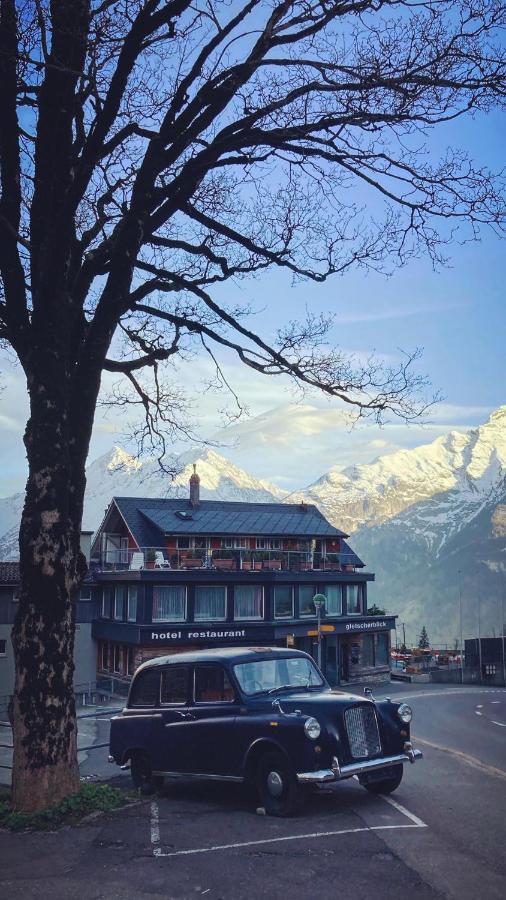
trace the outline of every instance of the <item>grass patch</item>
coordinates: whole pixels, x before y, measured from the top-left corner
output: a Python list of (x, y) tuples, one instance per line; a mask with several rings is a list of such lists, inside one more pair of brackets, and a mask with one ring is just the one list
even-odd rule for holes
[(13, 812), (9, 798), (0, 795), (0, 826), (14, 831), (25, 830), (52, 830), (67, 824), (75, 824), (91, 813), (98, 811), (107, 812), (118, 808), (130, 802), (135, 796), (132, 792), (118, 789), (106, 784), (82, 784), (78, 793), (68, 797), (46, 810), (32, 813)]

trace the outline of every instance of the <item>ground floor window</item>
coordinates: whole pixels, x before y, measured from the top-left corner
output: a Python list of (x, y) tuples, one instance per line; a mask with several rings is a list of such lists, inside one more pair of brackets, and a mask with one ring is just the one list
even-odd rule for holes
[(226, 618), (226, 586), (199, 585), (195, 587), (194, 614), (195, 621), (222, 620)]
[(361, 615), (363, 606), (362, 600), (363, 594), (363, 586), (358, 584), (349, 584), (346, 586), (347, 602), (347, 615)]
[(129, 622), (136, 622), (137, 618), (137, 607), (138, 589), (136, 585), (130, 585), (128, 588), (128, 595), (127, 618)]
[(313, 599), (317, 592), (315, 585), (299, 585), (299, 615), (302, 617), (316, 616), (316, 612)]
[(259, 585), (236, 585), (234, 589), (234, 619), (263, 619), (263, 588)]
[(186, 588), (182, 585), (176, 585), (172, 586), (153, 586), (152, 622), (179, 621), (184, 621), (186, 618)]
[(328, 616), (338, 616), (342, 614), (342, 585), (325, 585), (324, 594), (326, 596), (325, 613)]
[(289, 585), (279, 585), (274, 587), (274, 614), (275, 618), (292, 618), (294, 614), (293, 603), (293, 587)]
[(1, 638), (0, 643), (0, 657), (5, 657), (6, 655), (6, 640)]

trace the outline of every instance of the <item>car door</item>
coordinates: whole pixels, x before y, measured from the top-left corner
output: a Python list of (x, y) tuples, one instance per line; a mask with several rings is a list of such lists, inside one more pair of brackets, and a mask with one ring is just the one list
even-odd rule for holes
[(203, 663), (195, 665), (194, 672), (193, 699), (188, 711), (189, 715), (186, 728), (186, 736), (191, 739), (186, 743), (188, 758), (188, 771), (199, 774), (218, 775), (240, 775), (239, 753), (234, 741), (235, 723), (240, 704), (224, 666), (217, 663)]
[(162, 720), (162, 733), (159, 750), (157, 757), (157, 770), (177, 773), (189, 770), (185, 766), (185, 748), (187, 741), (185, 737), (189, 712), (188, 708), (190, 696), (190, 676), (192, 672), (191, 666), (182, 664), (172, 664), (162, 669), (160, 700), (160, 712)]

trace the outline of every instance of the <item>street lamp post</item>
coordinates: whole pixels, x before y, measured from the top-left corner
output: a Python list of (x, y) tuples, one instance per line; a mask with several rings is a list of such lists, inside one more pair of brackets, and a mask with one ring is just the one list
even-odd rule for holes
[(316, 594), (313, 598), (313, 602), (317, 616), (317, 658), (318, 666), (321, 670), (322, 659), (321, 646), (322, 642), (321, 623), (321, 614), (326, 602), (326, 597), (322, 594)]

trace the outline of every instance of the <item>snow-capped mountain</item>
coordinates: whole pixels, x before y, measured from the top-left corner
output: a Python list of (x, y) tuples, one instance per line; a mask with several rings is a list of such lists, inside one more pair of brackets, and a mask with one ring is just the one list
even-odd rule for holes
[[(171, 467), (175, 473), (174, 478), (162, 472), (155, 461), (142, 462), (116, 446), (111, 452), (100, 457), (89, 466), (87, 472), (87, 486), (83, 519), (83, 530), (96, 531), (112, 496), (177, 497), (187, 497), (189, 480), (195, 462), (200, 479), (201, 495), (203, 499), (236, 500), (255, 502), (282, 501), (285, 495), (279, 488), (264, 481), (255, 479), (211, 449), (191, 450), (171, 460)], [(18, 531), (24, 495), (20, 493), (0, 500), (0, 560), (18, 559)]]
[(351, 533), (368, 526), (375, 526), (388, 521), (410, 509), (409, 517), (403, 517), (436, 555), (448, 540), (483, 509), (500, 501), (505, 491), (506, 461), (506, 404), (493, 413), (486, 424), (463, 433), (452, 431), (430, 443), (411, 450), (402, 450), (377, 458), (373, 463), (345, 468), (336, 467), (306, 489), (289, 495), (288, 501), (305, 501), (317, 504), (329, 519), (340, 528)]

